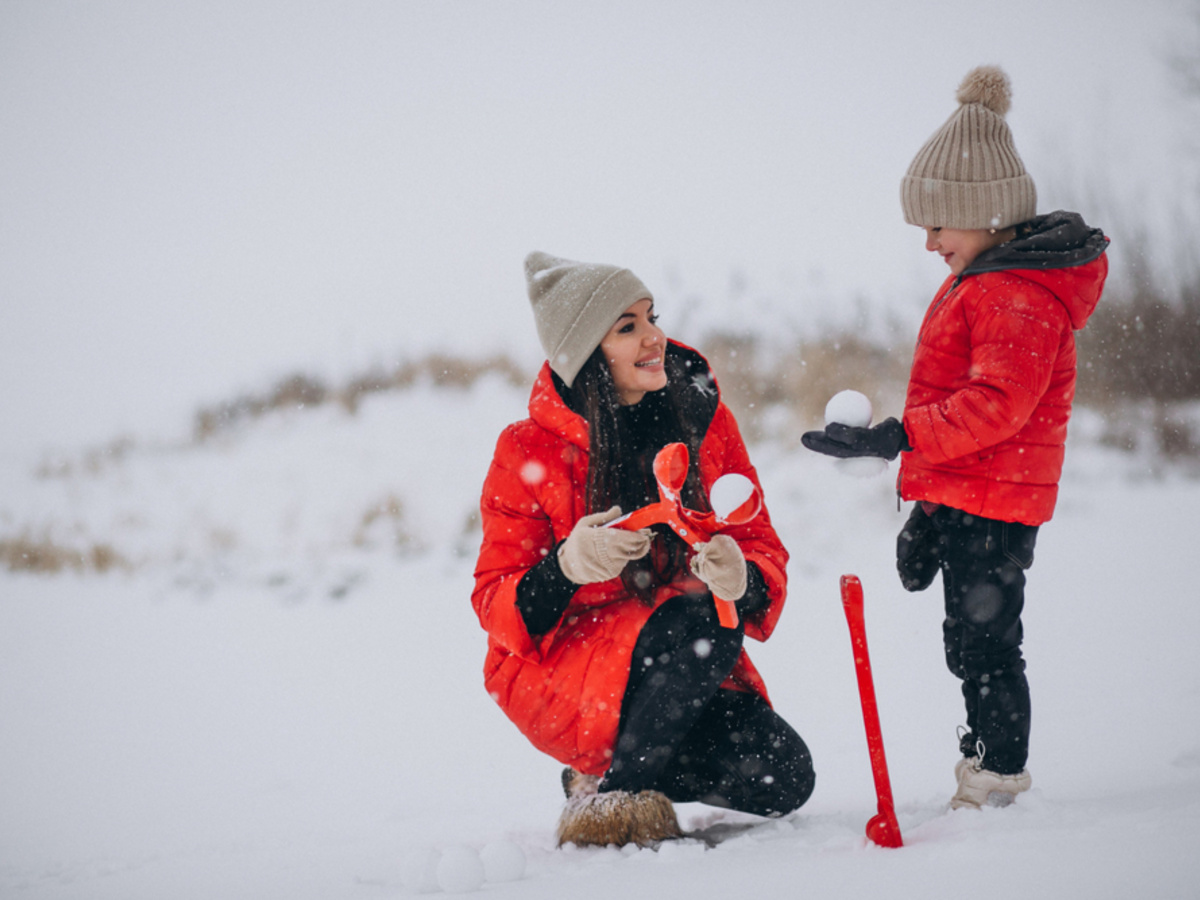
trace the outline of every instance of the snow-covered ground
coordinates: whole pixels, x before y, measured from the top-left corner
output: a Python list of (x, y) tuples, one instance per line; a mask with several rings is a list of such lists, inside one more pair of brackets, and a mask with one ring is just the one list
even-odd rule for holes
[[(749, 648), (780, 710), (810, 743), (819, 777), (813, 799), (794, 816), (759, 826), (712, 849), (687, 841), (652, 850), (554, 850), (552, 832), (561, 802), (558, 764), (531, 749), (481, 689), (485, 639), (470, 608), (477, 494), (499, 428), (523, 414), (526, 391), (488, 380), (465, 392), (425, 387), (369, 400), (356, 416), (329, 408), (277, 415), (201, 444), (140, 444), (85, 465), (69, 456), (35, 477), (36, 459), (5, 459), (0, 467), (0, 540), (18, 535), (81, 548), (104, 541), (135, 566), (102, 574), (0, 574), (0, 898), (172, 898), (379, 898), (411, 893), (411, 861), (431, 852), (516, 842), (527, 857), (523, 878), (483, 884), (485, 896), (527, 898), (802, 896), (809, 898), (1193, 898), (1200, 889), (1200, 592), (1189, 568), (1197, 545), (1200, 482), (1171, 474), (1148, 477), (1137, 461), (1074, 437), (1058, 513), (1042, 533), (1028, 593), (1026, 647), (1034, 699), (1033, 790), (1008, 810), (947, 812), (961, 711), (957, 685), (941, 662), (939, 590), (906, 596), (894, 576), (890, 553), (900, 523), (888, 477), (866, 480), (838, 476), (829, 463), (779, 441), (752, 447), (776, 524), (792, 554), (790, 604), (771, 643)], [(867, 844), (863, 831), (875, 801), (837, 577), (849, 571), (861, 576), (884, 734), (905, 848), (887, 851)], [(753, 820), (688, 804), (680, 816), (691, 827)]]

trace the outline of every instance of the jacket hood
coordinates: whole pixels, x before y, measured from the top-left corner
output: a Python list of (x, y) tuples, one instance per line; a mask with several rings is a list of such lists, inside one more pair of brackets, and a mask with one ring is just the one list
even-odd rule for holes
[(1013, 272), (1046, 288), (1063, 304), (1076, 331), (1083, 328), (1099, 301), (1108, 268), (1106, 253), (1109, 240), (1100, 229), (1088, 226), (1079, 214), (1059, 210), (1018, 225), (1015, 239), (982, 253), (963, 273), (962, 277), (998, 271)]
[(553, 373), (547, 360), (542, 366), (533, 386), (528, 406), (530, 417), (535, 423), (568, 442), (586, 451), (589, 447), (588, 427), (584, 418), (570, 409), (562, 398), (556, 386)]

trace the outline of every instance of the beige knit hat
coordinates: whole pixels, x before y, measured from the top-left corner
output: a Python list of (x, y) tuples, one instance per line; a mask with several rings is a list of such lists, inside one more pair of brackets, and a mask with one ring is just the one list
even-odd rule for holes
[(653, 297), (643, 283), (629, 270), (609, 265), (584, 263), (556, 257), (540, 252), (532, 252), (525, 258), (525, 270), (529, 297), (533, 308), (539, 338), (552, 369), (569, 387), (581, 368), (622, 313), (639, 300)]
[(1011, 86), (1007, 76), (998, 66), (980, 66), (967, 73), (955, 96), (961, 105), (918, 152), (901, 184), (901, 202), (906, 222), (916, 225), (957, 229), (1002, 229), (1036, 216), (1036, 188), (1016, 150), (1009, 128), (1004, 118), (1011, 104)]

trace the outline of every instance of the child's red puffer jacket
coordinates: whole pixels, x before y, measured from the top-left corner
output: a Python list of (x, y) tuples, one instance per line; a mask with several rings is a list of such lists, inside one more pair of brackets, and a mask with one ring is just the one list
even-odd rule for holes
[(1059, 212), (1037, 218), (1019, 229), (1018, 238), (982, 255), (960, 276), (947, 278), (925, 315), (913, 359), (903, 419), (912, 451), (903, 453), (899, 484), (902, 498), (943, 504), (989, 518), (1038, 525), (1050, 519), (1055, 507), (1076, 380), (1075, 330), (1082, 329), (1098, 303), (1107, 273), (1107, 238), (1097, 229), (1088, 228), (1076, 214)]

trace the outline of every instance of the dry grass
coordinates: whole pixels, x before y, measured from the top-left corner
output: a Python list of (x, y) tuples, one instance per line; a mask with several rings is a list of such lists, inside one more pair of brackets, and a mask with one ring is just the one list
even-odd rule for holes
[(1132, 450), (1152, 442), (1157, 453), (1167, 460), (1200, 459), (1200, 436), (1195, 407), (1200, 397), (1200, 264), (1192, 258), (1181, 259), (1172, 279), (1150, 264), (1148, 237), (1133, 230), (1127, 237), (1126, 265), (1120, 279), (1111, 280), (1099, 307), (1078, 338), (1079, 356), (1078, 404), (1100, 411), (1109, 425), (1105, 439), (1112, 445)]
[(82, 452), (78, 458), (73, 458), (57, 455), (42, 460), (35, 470), (36, 476), (40, 478), (65, 478), (79, 474), (93, 476), (100, 475), (110, 467), (119, 465), (137, 448), (134, 440), (129, 437), (120, 437), (101, 446), (90, 448)]
[(360, 549), (367, 549), (383, 544), (403, 555), (408, 555), (422, 549), (420, 542), (407, 526), (403, 501), (394, 494), (389, 494), (370, 506), (362, 515), (351, 541), (353, 546)]
[(1079, 337), (1080, 369), (1078, 397), (1080, 402), (1102, 409), (1114, 404), (1138, 401), (1178, 402), (1200, 398), (1200, 287), (1200, 282), (1188, 292), (1173, 298), (1142, 288), (1126, 293), (1115, 292), (1106, 298)]
[(408, 388), (422, 382), (438, 387), (467, 389), (485, 376), (496, 375), (515, 385), (525, 385), (530, 376), (507, 357), (498, 355), (476, 360), (436, 353), (414, 360), (406, 361), (389, 368), (373, 369), (352, 378), (344, 384), (331, 386), (319, 378), (301, 373), (290, 375), (262, 394), (249, 394), (200, 409), (194, 417), (193, 434), (196, 442), (203, 442), (227, 429), (277, 411), (308, 408), (335, 403), (354, 414), (365, 399), (374, 394)]
[[(1200, 438), (1176, 411), (1179, 404), (1200, 399), (1200, 275), (1172, 294), (1148, 277), (1129, 278), (1132, 288), (1110, 287), (1089, 326), (1079, 336), (1080, 366), (1077, 402), (1119, 420), (1132, 404), (1154, 403), (1156, 412), (1153, 424), (1161, 451), (1170, 456), (1193, 456), (1200, 453)], [(750, 335), (716, 331), (694, 342), (709, 359), (722, 387), (723, 394), (750, 441), (769, 436), (791, 440), (822, 421), (825, 402), (840, 389), (857, 389), (873, 399), (877, 420), (901, 413), (911, 354), (911, 336), (900, 335), (888, 347), (851, 332), (825, 334), (818, 339), (802, 339), (786, 350)], [(517, 388), (525, 388), (535, 375), (502, 354), (476, 359), (444, 354), (432, 354), (384, 368), (370, 369), (337, 386), (298, 372), (260, 394), (248, 394), (200, 409), (194, 417), (194, 440), (202, 443), (225, 430), (277, 411), (335, 404), (354, 414), (368, 397), (422, 384), (466, 390), (486, 376), (498, 376)], [(82, 468), (93, 471), (120, 459), (130, 448), (118, 441), (82, 461)]]
[(96, 543), (83, 549), (64, 546), (47, 537), (33, 538), (27, 534), (9, 539), (0, 539), (0, 563), (10, 571), (43, 574), (58, 574), (66, 571), (104, 573), (119, 569), (128, 571), (133, 567), (108, 543)]
[[(1109, 445), (1193, 470), (1200, 459), (1200, 280), (1200, 275), (1171, 294), (1146, 277), (1127, 280), (1128, 289), (1114, 284), (1079, 340), (1080, 365), (1077, 405), (1100, 411), (1106, 424), (1098, 439)], [(798, 340), (791, 348), (742, 334), (718, 331), (694, 342), (708, 358), (748, 440), (769, 438), (797, 444), (802, 431), (820, 424), (827, 399), (841, 389), (856, 389), (873, 398), (877, 419), (901, 413), (911, 354), (909, 337), (893, 340), (896, 350), (851, 333), (828, 334), (819, 339)], [(202, 443), (225, 430), (277, 411), (311, 408), (336, 404), (353, 414), (369, 396), (426, 385), (466, 390), (485, 377), (499, 377), (524, 392), (535, 375), (504, 355), (477, 359), (433, 354), (385, 369), (369, 370), (336, 386), (305, 374), (294, 374), (259, 394), (248, 394), (201, 409), (194, 418), (194, 440)], [(103, 573), (135, 567), (109, 543), (81, 539), (73, 544), (30, 530), (0, 539), (0, 566), (15, 573)], [(419, 553), (425, 549), (412, 532), (401, 497), (386, 493), (361, 513), (350, 540), (357, 547), (389, 547), (402, 554)], [(124, 463), (140, 448), (124, 437), (73, 458), (47, 461), (36, 471), (39, 477), (95, 476)], [(465, 520), (454, 551), (467, 558), (478, 550), (479, 514), (473, 510)], [(215, 542), (234, 540), (215, 535)]]
[[(723, 395), (751, 439), (762, 436), (762, 418), (769, 410), (782, 408), (801, 427), (820, 420), (826, 400), (840, 389), (854, 388), (872, 397), (880, 413), (899, 414), (906, 379), (908, 356), (870, 343), (849, 333), (799, 343), (787, 353), (767, 349), (757, 338), (717, 332), (696, 343), (708, 357), (721, 384)], [(226, 430), (277, 411), (310, 408), (335, 403), (354, 414), (368, 397), (424, 384), (453, 389), (468, 389), (485, 376), (498, 375), (514, 387), (527, 388), (535, 375), (502, 354), (476, 360), (442, 354), (433, 354), (385, 369), (371, 369), (336, 386), (313, 376), (296, 372), (263, 393), (248, 394), (202, 408), (194, 416), (193, 437), (201, 443)]]
[[(723, 395), (750, 441), (770, 436), (790, 440), (821, 422), (825, 403), (838, 390), (856, 389), (873, 399), (877, 420), (901, 413), (912, 350), (908, 339), (892, 341), (902, 349), (884, 346), (850, 333), (828, 334), (819, 339), (799, 340), (786, 351), (752, 336), (718, 331), (695, 342), (709, 359), (720, 382)], [(1163, 452), (1171, 456), (1196, 455), (1200, 439), (1174, 409), (1178, 404), (1200, 398), (1200, 286), (1192, 293), (1170, 300), (1151, 290), (1106, 296), (1096, 315), (1079, 337), (1080, 359), (1078, 402), (1120, 420), (1132, 404), (1153, 403), (1157, 411), (1153, 422)], [(497, 375), (517, 388), (526, 388), (534, 376), (505, 355), (475, 360), (433, 353), (386, 369), (369, 370), (335, 386), (306, 374), (293, 374), (262, 394), (248, 394), (200, 409), (195, 415), (193, 433), (197, 442), (274, 412), (336, 404), (354, 414), (368, 397), (424, 384), (453, 389), (467, 389), (486, 376)], [(93, 472), (119, 461), (129, 450), (128, 442), (120, 441), (86, 456), (75, 468)]]
[(845, 389), (858, 390), (872, 399), (877, 419), (901, 413), (910, 355), (869, 343), (853, 335), (840, 334), (817, 341), (800, 341), (789, 353), (769, 352), (756, 339), (715, 334), (703, 342), (702, 350), (709, 359), (721, 385), (723, 398), (737, 416), (741, 427), (750, 441), (764, 436), (767, 416), (782, 409), (787, 414), (789, 429), (796, 432), (822, 423), (825, 404), (833, 394)]

